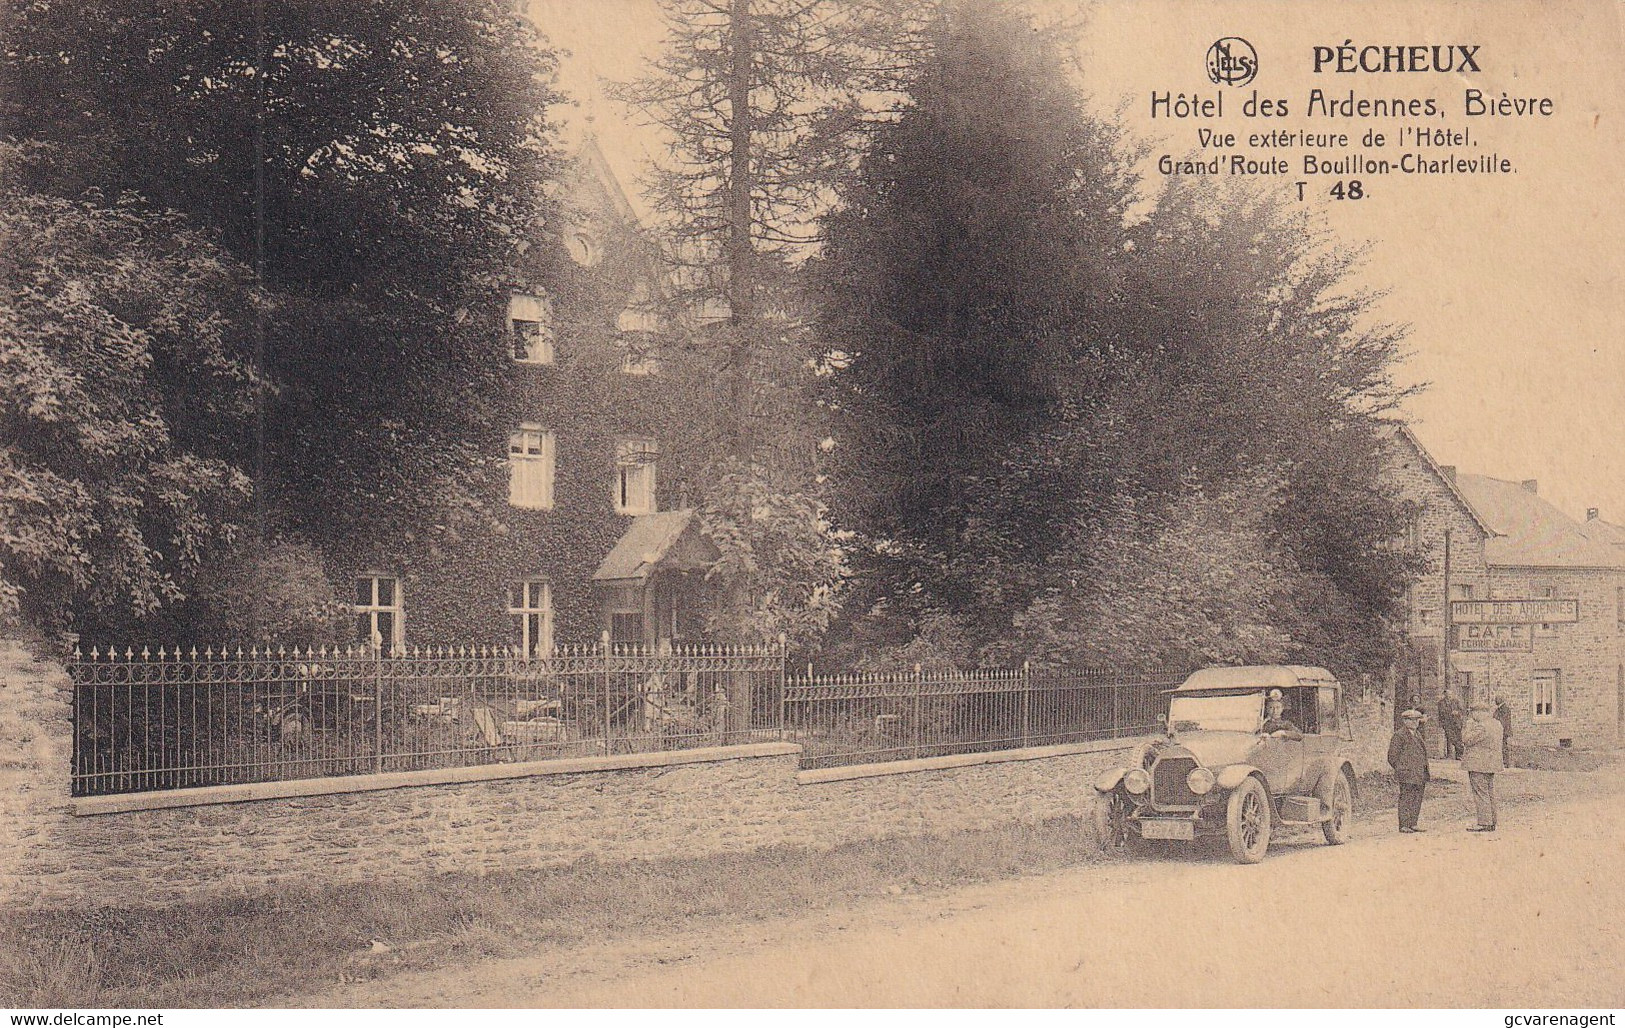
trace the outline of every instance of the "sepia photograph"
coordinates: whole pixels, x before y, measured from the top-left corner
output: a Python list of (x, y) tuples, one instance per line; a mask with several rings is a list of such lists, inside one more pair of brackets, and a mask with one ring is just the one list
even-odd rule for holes
[(552, 1012), (1025, 1010), (1283, 1023), (1353, 1011), (1509, 1028), (1612, 1026), (1625, 984), (1625, 5), (1613, 0), (0, 0), (0, 1005), (11, 1025), (149, 1027), (296, 1009), (308, 1016)]

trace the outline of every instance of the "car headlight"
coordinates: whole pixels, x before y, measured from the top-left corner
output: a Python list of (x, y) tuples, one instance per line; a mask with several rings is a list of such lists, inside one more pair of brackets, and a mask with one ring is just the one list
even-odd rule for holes
[(1197, 767), (1190, 772), (1187, 777), (1187, 786), (1192, 793), (1198, 795), (1204, 795), (1211, 791), (1215, 784), (1215, 777), (1211, 771), (1203, 767)]
[(1129, 792), (1136, 795), (1145, 793), (1150, 788), (1150, 776), (1142, 769), (1137, 768), (1129, 770), (1124, 776), (1123, 781), (1125, 789)]

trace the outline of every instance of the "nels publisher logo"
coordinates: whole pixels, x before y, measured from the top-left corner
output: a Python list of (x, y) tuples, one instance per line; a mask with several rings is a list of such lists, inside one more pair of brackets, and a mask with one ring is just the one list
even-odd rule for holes
[(1213, 83), (1221, 85), (1242, 86), (1252, 81), (1258, 70), (1258, 55), (1250, 43), (1238, 37), (1225, 37), (1214, 42), (1207, 51), (1206, 66), (1208, 76)]

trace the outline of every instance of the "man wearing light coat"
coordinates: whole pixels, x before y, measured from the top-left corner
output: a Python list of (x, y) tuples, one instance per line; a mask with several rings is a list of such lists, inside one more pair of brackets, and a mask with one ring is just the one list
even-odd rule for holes
[(1486, 700), (1475, 700), (1462, 736), (1465, 747), (1461, 765), (1467, 771), (1474, 800), (1477, 825), (1467, 830), (1478, 832), (1494, 832), (1497, 824), (1497, 811), (1494, 793), (1494, 776), (1502, 767), (1502, 727), (1493, 714), (1493, 704)]

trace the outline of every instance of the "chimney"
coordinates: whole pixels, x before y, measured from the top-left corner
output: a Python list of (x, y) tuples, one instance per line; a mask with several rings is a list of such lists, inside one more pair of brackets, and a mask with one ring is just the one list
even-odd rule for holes
[(1522, 488), (1532, 494), (1538, 495), (1538, 480), (1532, 479), (1524, 480), (1520, 483)]
[(1457, 475), (1457, 467), (1453, 465), (1441, 465), (1440, 470), (1444, 478), (1453, 485), (1456, 481)]
[(1599, 520), (1600, 514), (1599, 508), (1593, 507), (1586, 509), (1586, 520), (1589, 522)]

